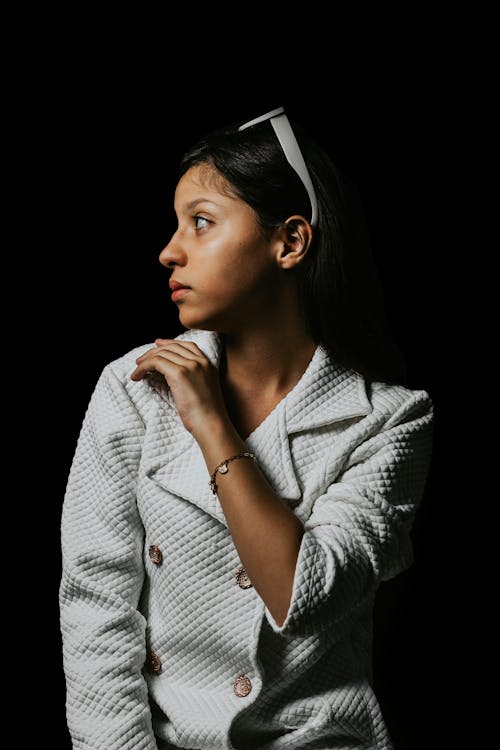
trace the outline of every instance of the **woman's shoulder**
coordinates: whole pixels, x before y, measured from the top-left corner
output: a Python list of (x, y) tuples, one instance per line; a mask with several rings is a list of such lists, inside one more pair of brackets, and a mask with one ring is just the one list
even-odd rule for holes
[(367, 389), (371, 403), (374, 412), (384, 414), (392, 421), (396, 416), (400, 419), (410, 416), (420, 415), (426, 420), (432, 421), (434, 413), (434, 406), (432, 398), (428, 391), (422, 388), (414, 388), (400, 384), (392, 384), (380, 381), (372, 381)]
[(136, 367), (136, 358), (155, 346), (154, 342), (134, 347), (121, 355), (107, 362), (103, 367), (95, 384), (90, 403), (89, 409), (94, 408), (96, 418), (103, 422), (103, 427), (112, 431), (120, 429), (125, 415), (129, 415), (130, 419), (143, 419), (153, 396), (153, 392), (144, 379), (140, 381), (132, 381), (130, 377)]
[(155, 343), (151, 342), (136, 346), (123, 354), (107, 363), (105, 369), (109, 370), (118, 377), (122, 382), (132, 373), (136, 366), (136, 359), (146, 352), (155, 347)]
[[(132, 403), (139, 412), (144, 412), (149, 406), (150, 402), (159, 398), (169, 401), (168, 390), (165, 382), (148, 378), (144, 378), (139, 381), (132, 381), (130, 377), (137, 365), (136, 360), (139, 356), (156, 347), (155, 341), (136, 346), (108, 362), (104, 367), (100, 377), (100, 381), (105, 381), (108, 385), (111, 381), (115, 394)], [(206, 348), (207, 341), (212, 341), (210, 332), (190, 329), (172, 338), (179, 341), (188, 340), (201, 344), (202, 348)]]
[[(108, 362), (106, 367), (124, 382), (134, 370), (136, 366), (136, 359), (143, 354), (150, 350), (155, 348), (157, 344), (153, 341), (151, 342), (136, 346), (118, 357)], [(179, 340), (189, 339), (189, 334), (196, 334), (199, 332), (185, 331), (172, 339)]]

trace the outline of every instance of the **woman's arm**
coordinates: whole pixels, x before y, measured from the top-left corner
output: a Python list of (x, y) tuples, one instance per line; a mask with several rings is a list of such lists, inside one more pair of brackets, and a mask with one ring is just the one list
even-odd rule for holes
[[(244, 567), (255, 589), (277, 619), (284, 617), (289, 607), (293, 579), (303, 527), (300, 521), (273, 490), (255, 463), (250, 460), (236, 460), (230, 463), (230, 473), (226, 476), (217, 475), (219, 488), (218, 494), (234, 543)], [(223, 399), (217, 370), (194, 342), (157, 339), (157, 342), (168, 342), (169, 346), (150, 350), (137, 359), (138, 367), (130, 376), (133, 381), (141, 380), (148, 374), (157, 372), (165, 377), (184, 425), (193, 436), (202, 450), (209, 474), (223, 460), (234, 454), (249, 450), (230, 421)]]
[(137, 511), (135, 492), (144, 426), (141, 419), (118, 377), (109, 364), (103, 370), (90, 401), (76, 448), (65, 495), (61, 523), (63, 571), (59, 594), (64, 663), (67, 688), (67, 722), (75, 747), (112, 750), (152, 750), (157, 747), (152, 730), (146, 683), (141, 673), (145, 660), (145, 619), (137, 609), (143, 581), (143, 528)]
[[(304, 528), (302, 523), (273, 490), (254, 461), (246, 458), (231, 461), (227, 475), (216, 474), (217, 486), (217, 495), (242, 564), (255, 589), (278, 623), (284, 620), (290, 604), (294, 574)], [(248, 447), (241, 438), (228, 418), (222, 417), (206, 420), (202, 428), (194, 435), (203, 453), (209, 474), (223, 460), (235, 454), (248, 451)]]

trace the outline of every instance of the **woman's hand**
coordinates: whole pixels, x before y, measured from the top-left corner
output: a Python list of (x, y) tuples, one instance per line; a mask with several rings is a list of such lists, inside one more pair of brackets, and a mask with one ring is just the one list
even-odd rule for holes
[(195, 436), (208, 428), (211, 421), (215, 419), (228, 419), (217, 370), (194, 342), (165, 339), (155, 339), (156, 347), (136, 359), (137, 367), (131, 376), (132, 380), (137, 381), (154, 372), (160, 373), (165, 379), (171, 391), (177, 410), (186, 429)]

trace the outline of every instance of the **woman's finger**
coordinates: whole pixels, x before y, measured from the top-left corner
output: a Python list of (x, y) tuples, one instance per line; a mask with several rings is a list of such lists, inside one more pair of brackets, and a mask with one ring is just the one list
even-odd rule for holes
[(160, 346), (155, 350), (156, 352), (161, 351), (175, 351), (184, 356), (188, 359), (204, 359), (205, 357), (200, 351), (191, 347), (186, 346), (179, 342), (173, 342), (167, 346)]
[(175, 344), (191, 350), (193, 353), (202, 357), (205, 357), (205, 354), (203, 353), (195, 342), (186, 340), (180, 341), (176, 339), (156, 339), (156, 342), (161, 342), (160, 345), (161, 346), (169, 344)]
[(131, 374), (131, 379), (136, 380), (140, 379), (153, 370), (160, 372), (167, 377), (168, 373), (168, 368), (167, 363), (180, 367), (186, 367), (189, 363), (193, 363), (197, 361), (195, 357), (187, 357), (178, 352), (162, 349), (157, 349), (154, 354), (139, 362), (135, 371)]
[[(156, 349), (151, 349), (144, 353), (136, 359), (136, 362), (142, 362), (147, 356), (156, 354), (159, 350), (159, 349), (167, 351), (177, 351), (188, 359), (199, 358), (205, 358), (205, 356), (193, 342), (178, 342), (171, 339), (168, 346), (162, 345), (158, 345)], [(192, 346), (187, 346), (188, 343)], [(158, 338), (157, 341), (161, 341)]]

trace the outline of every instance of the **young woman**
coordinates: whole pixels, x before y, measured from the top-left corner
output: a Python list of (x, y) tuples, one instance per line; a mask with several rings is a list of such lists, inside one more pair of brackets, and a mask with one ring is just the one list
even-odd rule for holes
[(211, 134), (185, 154), (175, 195), (178, 228), (161, 255), (185, 333), (136, 348), (104, 367), (88, 407), (70, 473), (62, 515), (63, 573), (60, 592), (68, 723), (75, 747), (132, 750), (179, 748), (386, 750), (393, 747), (371, 684), (372, 609), (378, 584), (408, 567), (413, 560), (409, 532), (425, 484), (431, 453), (434, 408), (427, 391), (407, 389), (401, 359), (385, 322), (380, 291), (356, 194), (325, 154), (280, 108), (248, 123)]

